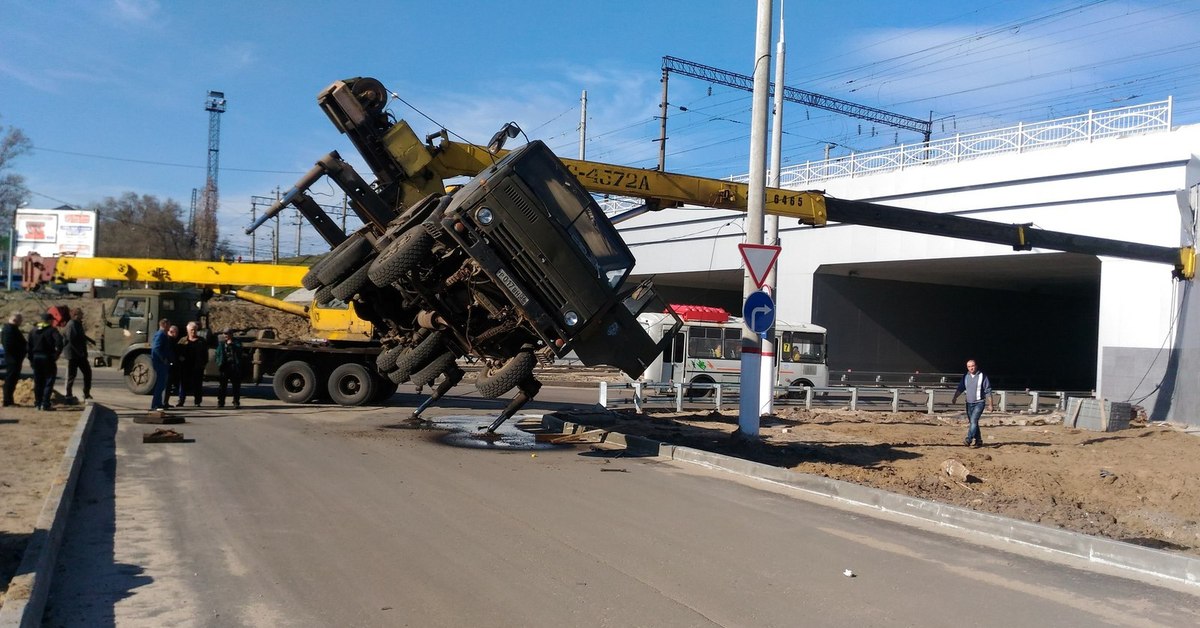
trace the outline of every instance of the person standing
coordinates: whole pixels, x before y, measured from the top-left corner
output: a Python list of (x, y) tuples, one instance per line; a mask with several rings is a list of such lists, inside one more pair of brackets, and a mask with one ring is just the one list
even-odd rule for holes
[(88, 354), (88, 344), (95, 344), (94, 340), (87, 336), (83, 324), (83, 310), (77, 307), (72, 310), (70, 320), (65, 326), (63, 335), (65, 344), (63, 353), (67, 359), (67, 376), (65, 388), (66, 398), (73, 398), (73, 387), (77, 371), (81, 372), (83, 377), (83, 393), (85, 401), (93, 398), (90, 394), (92, 377), (92, 372)]
[(25, 335), (21, 332), (20, 327), (23, 321), (22, 313), (16, 312), (11, 315), (8, 321), (0, 330), (0, 343), (5, 351), (6, 367), (6, 374), (3, 389), (3, 406), (8, 407), (14, 405), (14, 390), (21, 376), (22, 367), (27, 355), (28, 344)]
[(152, 392), (151, 411), (166, 409), (165, 396), (171, 364), (174, 360), (174, 347), (170, 340), (167, 331), (170, 326), (170, 321), (163, 317), (158, 324), (159, 328), (152, 339), (151, 348), (151, 360), (154, 373), (154, 383)]
[(198, 336), (198, 323), (193, 321), (186, 324), (187, 335), (176, 343), (176, 356), (180, 363), (180, 389), (178, 401), (178, 406), (183, 406), (187, 393), (192, 394), (195, 407), (200, 407), (203, 399), (203, 380), (204, 372), (208, 362), (208, 348), (204, 338)]
[(49, 312), (42, 314), (42, 320), (31, 330), (28, 340), (28, 346), (34, 379), (35, 406), (37, 410), (47, 411), (52, 409), (52, 394), (57, 372), (57, 361), (63, 349), (63, 339), (53, 324), (53, 317)]
[[(170, 400), (175, 396), (182, 395), (180, 379), (180, 365), (178, 361), (173, 358), (169, 370), (167, 382), (167, 387), (164, 396), (164, 408), (171, 408)], [(172, 356), (174, 356), (174, 349), (178, 343), (179, 329), (177, 325), (170, 325), (167, 331), (168, 336), (172, 349)]]
[(224, 408), (227, 390), (227, 384), (232, 384), (232, 405), (234, 409), (240, 408), (240, 392), (242, 345), (233, 335), (233, 331), (228, 329), (223, 332), (221, 340), (217, 345), (215, 360), (219, 373), (218, 408)]
[(989, 379), (982, 371), (978, 370), (975, 360), (969, 359), (966, 363), (967, 372), (960, 381), (954, 394), (951, 403), (956, 403), (959, 396), (965, 392), (966, 398), (966, 410), (969, 422), (969, 428), (963, 444), (977, 448), (983, 445), (979, 424), (980, 418), (984, 410), (985, 402), (988, 412), (992, 411), (992, 390)]

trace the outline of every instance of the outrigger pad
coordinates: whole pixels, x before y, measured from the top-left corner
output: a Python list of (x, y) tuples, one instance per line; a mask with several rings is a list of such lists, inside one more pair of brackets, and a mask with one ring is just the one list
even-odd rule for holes
[(174, 415), (170, 415), (160, 410), (148, 411), (145, 415), (135, 417), (133, 420), (134, 423), (143, 424), (181, 424), (186, 421), (182, 416)]
[(181, 433), (169, 428), (161, 428), (154, 431), (143, 435), (143, 443), (157, 443), (180, 442), (188, 442)]

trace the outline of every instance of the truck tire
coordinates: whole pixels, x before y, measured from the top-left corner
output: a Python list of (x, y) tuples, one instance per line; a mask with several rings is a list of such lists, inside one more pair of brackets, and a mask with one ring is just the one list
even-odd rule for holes
[(328, 254), (317, 273), (320, 283), (326, 285), (335, 285), (341, 280), (355, 270), (360, 264), (373, 250), (371, 243), (364, 237), (363, 230), (359, 230)]
[(372, 283), (379, 287), (386, 287), (397, 281), (406, 273), (417, 266), (429, 252), (433, 244), (433, 239), (421, 225), (417, 225), (402, 234), (372, 262), (369, 272)]
[(334, 286), (331, 292), (333, 297), (348, 303), (365, 287), (369, 285), (370, 280), (368, 276), (371, 264), (364, 264), (346, 278)]
[(431, 385), (445, 371), (455, 365), (455, 355), (451, 352), (447, 351), (435, 357), (425, 366), (411, 375), (411, 380), (414, 385), (420, 387)]
[(537, 361), (533, 353), (526, 351), (515, 355), (494, 371), (480, 370), (476, 377), (476, 386), (482, 396), (486, 398), (498, 398), (526, 379), (531, 377)]
[(332, 287), (328, 286), (321, 286), (314, 292), (314, 302), (320, 305), (328, 305), (333, 299)]
[(416, 345), (401, 353), (396, 362), (397, 369), (390, 375), (396, 375), (390, 379), (398, 384), (406, 381), (416, 372), (423, 368), (435, 357), (446, 350), (442, 342), (441, 332), (435, 331), (427, 336)]
[(152, 359), (149, 353), (141, 353), (134, 358), (125, 374), (125, 379), (128, 389), (135, 394), (143, 395), (152, 394), (156, 380), (156, 375), (153, 368)]
[(315, 290), (321, 286), (318, 274), (320, 269), (328, 258), (328, 255), (318, 260), (310, 267), (301, 280), (302, 286), (308, 290)]
[(376, 378), (366, 366), (356, 363), (347, 363), (339, 366), (333, 370), (328, 379), (328, 393), (332, 401), (342, 406), (360, 406), (369, 402), (375, 394)]
[(378, 354), (376, 358), (376, 366), (379, 373), (384, 374), (392, 372), (396, 369), (396, 362), (398, 357), (407, 347), (403, 345), (397, 345), (390, 348), (385, 349)]
[(383, 404), (391, 398), (396, 392), (399, 385), (391, 380), (387, 377), (376, 374), (376, 382), (375, 391), (370, 402), (377, 404)]
[(311, 365), (301, 360), (294, 360), (284, 364), (277, 369), (273, 377), (272, 387), (277, 398), (285, 403), (302, 404), (307, 403), (315, 397), (318, 391), (316, 375)]

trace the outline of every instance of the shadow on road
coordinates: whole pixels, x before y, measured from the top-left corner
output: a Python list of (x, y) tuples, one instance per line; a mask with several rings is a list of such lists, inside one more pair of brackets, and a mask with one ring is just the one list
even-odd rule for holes
[(116, 529), (115, 500), (117, 414), (105, 407), (98, 405), (90, 437), (85, 445), (81, 472), (72, 504), (65, 539), (51, 583), (51, 590), (43, 625), (61, 626), (115, 627), (115, 607), (118, 602), (133, 595), (136, 589), (151, 583), (141, 566), (119, 563), (115, 561), (114, 538)]

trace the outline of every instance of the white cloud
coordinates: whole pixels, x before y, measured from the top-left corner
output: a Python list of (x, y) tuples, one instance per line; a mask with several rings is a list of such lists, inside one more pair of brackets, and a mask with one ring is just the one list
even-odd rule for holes
[(122, 21), (137, 23), (148, 23), (157, 17), (161, 8), (159, 0), (113, 0), (114, 15)]

